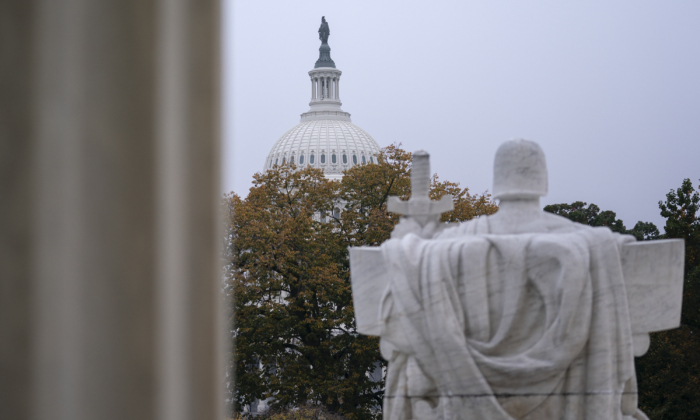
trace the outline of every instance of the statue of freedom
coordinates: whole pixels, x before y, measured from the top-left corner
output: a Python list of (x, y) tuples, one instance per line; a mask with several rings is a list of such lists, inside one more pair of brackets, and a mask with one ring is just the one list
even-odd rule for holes
[(322, 42), (323, 44), (327, 44), (330, 33), (329, 26), (325, 19), (325, 16), (323, 16), (321, 25), (318, 31), (319, 33), (319, 38)]

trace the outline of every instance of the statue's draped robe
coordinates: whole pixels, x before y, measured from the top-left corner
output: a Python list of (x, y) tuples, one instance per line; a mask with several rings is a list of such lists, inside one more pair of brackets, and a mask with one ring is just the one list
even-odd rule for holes
[(318, 31), (319, 33), (319, 38), (322, 42), (323, 43), (327, 43), (330, 32), (328, 23), (324, 21), (321, 25)]
[(626, 418), (636, 408), (636, 384), (629, 317), (619, 253), (620, 246), (631, 238), (615, 234), (606, 228), (590, 228), (568, 223), (552, 233), (535, 233), (512, 235), (491, 235), (483, 218), (443, 233), (438, 240), (424, 240), (412, 234), (398, 240), (389, 240), (382, 247), (391, 278), (382, 300), (379, 317), (383, 323), (381, 346), (383, 356), (389, 360), (384, 401), (384, 419), (487, 419), (491, 420), (530, 419), (587, 419), (614, 420)]

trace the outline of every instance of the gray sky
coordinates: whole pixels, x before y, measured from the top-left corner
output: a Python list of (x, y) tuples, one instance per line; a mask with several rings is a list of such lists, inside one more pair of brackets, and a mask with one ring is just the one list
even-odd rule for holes
[(700, 174), (700, 1), (500, 1), (311, 1), (224, 0), (224, 105), (223, 190), (246, 196), (254, 173), (261, 170), (267, 154), (278, 138), (299, 122), (299, 115), (309, 109), (310, 85), (308, 74), (318, 57), (320, 16), (325, 15), (331, 30), (329, 41), (336, 66), (343, 71), (340, 95), (344, 110), (382, 146), (401, 142), (406, 150), (428, 149), (434, 173), (479, 193), (491, 188), (493, 155), (500, 143), (511, 138), (527, 138), (538, 142), (547, 154), (551, 191), (542, 204), (585, 201), (616, 212), (629, 229), (639, 220), (654, 222), (664, 232), (657, 204), (671, 188), (678, 188), (684, 178), (690, 178), (697, 187)]

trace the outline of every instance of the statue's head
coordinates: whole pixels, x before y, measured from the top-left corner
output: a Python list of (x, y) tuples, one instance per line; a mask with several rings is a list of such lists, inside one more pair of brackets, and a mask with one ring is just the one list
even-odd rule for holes
[(548, 190), (548, 177), (544, 152), (538, 144), (528, 140), (519, 139), (505, 142), (499, 148), (496, 153), (494, 163), (494, 174), (493, 197), (499, 199), (519, 199), (534, 198), (545, 196)]
[(322, 16), (322, 23), (325, 23), (326, 22), (325, 17), (326, 16)]

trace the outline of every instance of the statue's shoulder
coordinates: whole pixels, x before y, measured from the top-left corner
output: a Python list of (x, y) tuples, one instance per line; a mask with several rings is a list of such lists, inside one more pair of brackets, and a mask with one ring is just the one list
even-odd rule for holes
[(589, 229), (592, 227), (575, 222), (574, 222), (567, 218), (562, 216), (547, 212), (543, 212), (542, 218), (547, 232), (554, 233), (563, 233), (576, 231), (584, 229)]
[(449, 224), (434, 237), (434, 239), (449, 239), (461, 237), (467, 235), (483, 234), (488, 233), (488, 223), (486, 217), (480, 217), (463, 222)]
[[(509, 233), (569, 233), (593, 228), (589, 226), (574, 222), (562, 216), (546, 212), (543, 212), (539, 218), (525, 225), (520, 225), (506, 231)], [(492, 227), (498, 232), (500, 231), (498, 222), (493, 227), (489, 221), (491, 216), (485, 216), (462, 222), (449, 224), (436, 235), (432, 239), (450, 239), (473, 235), (492, 234)]]

